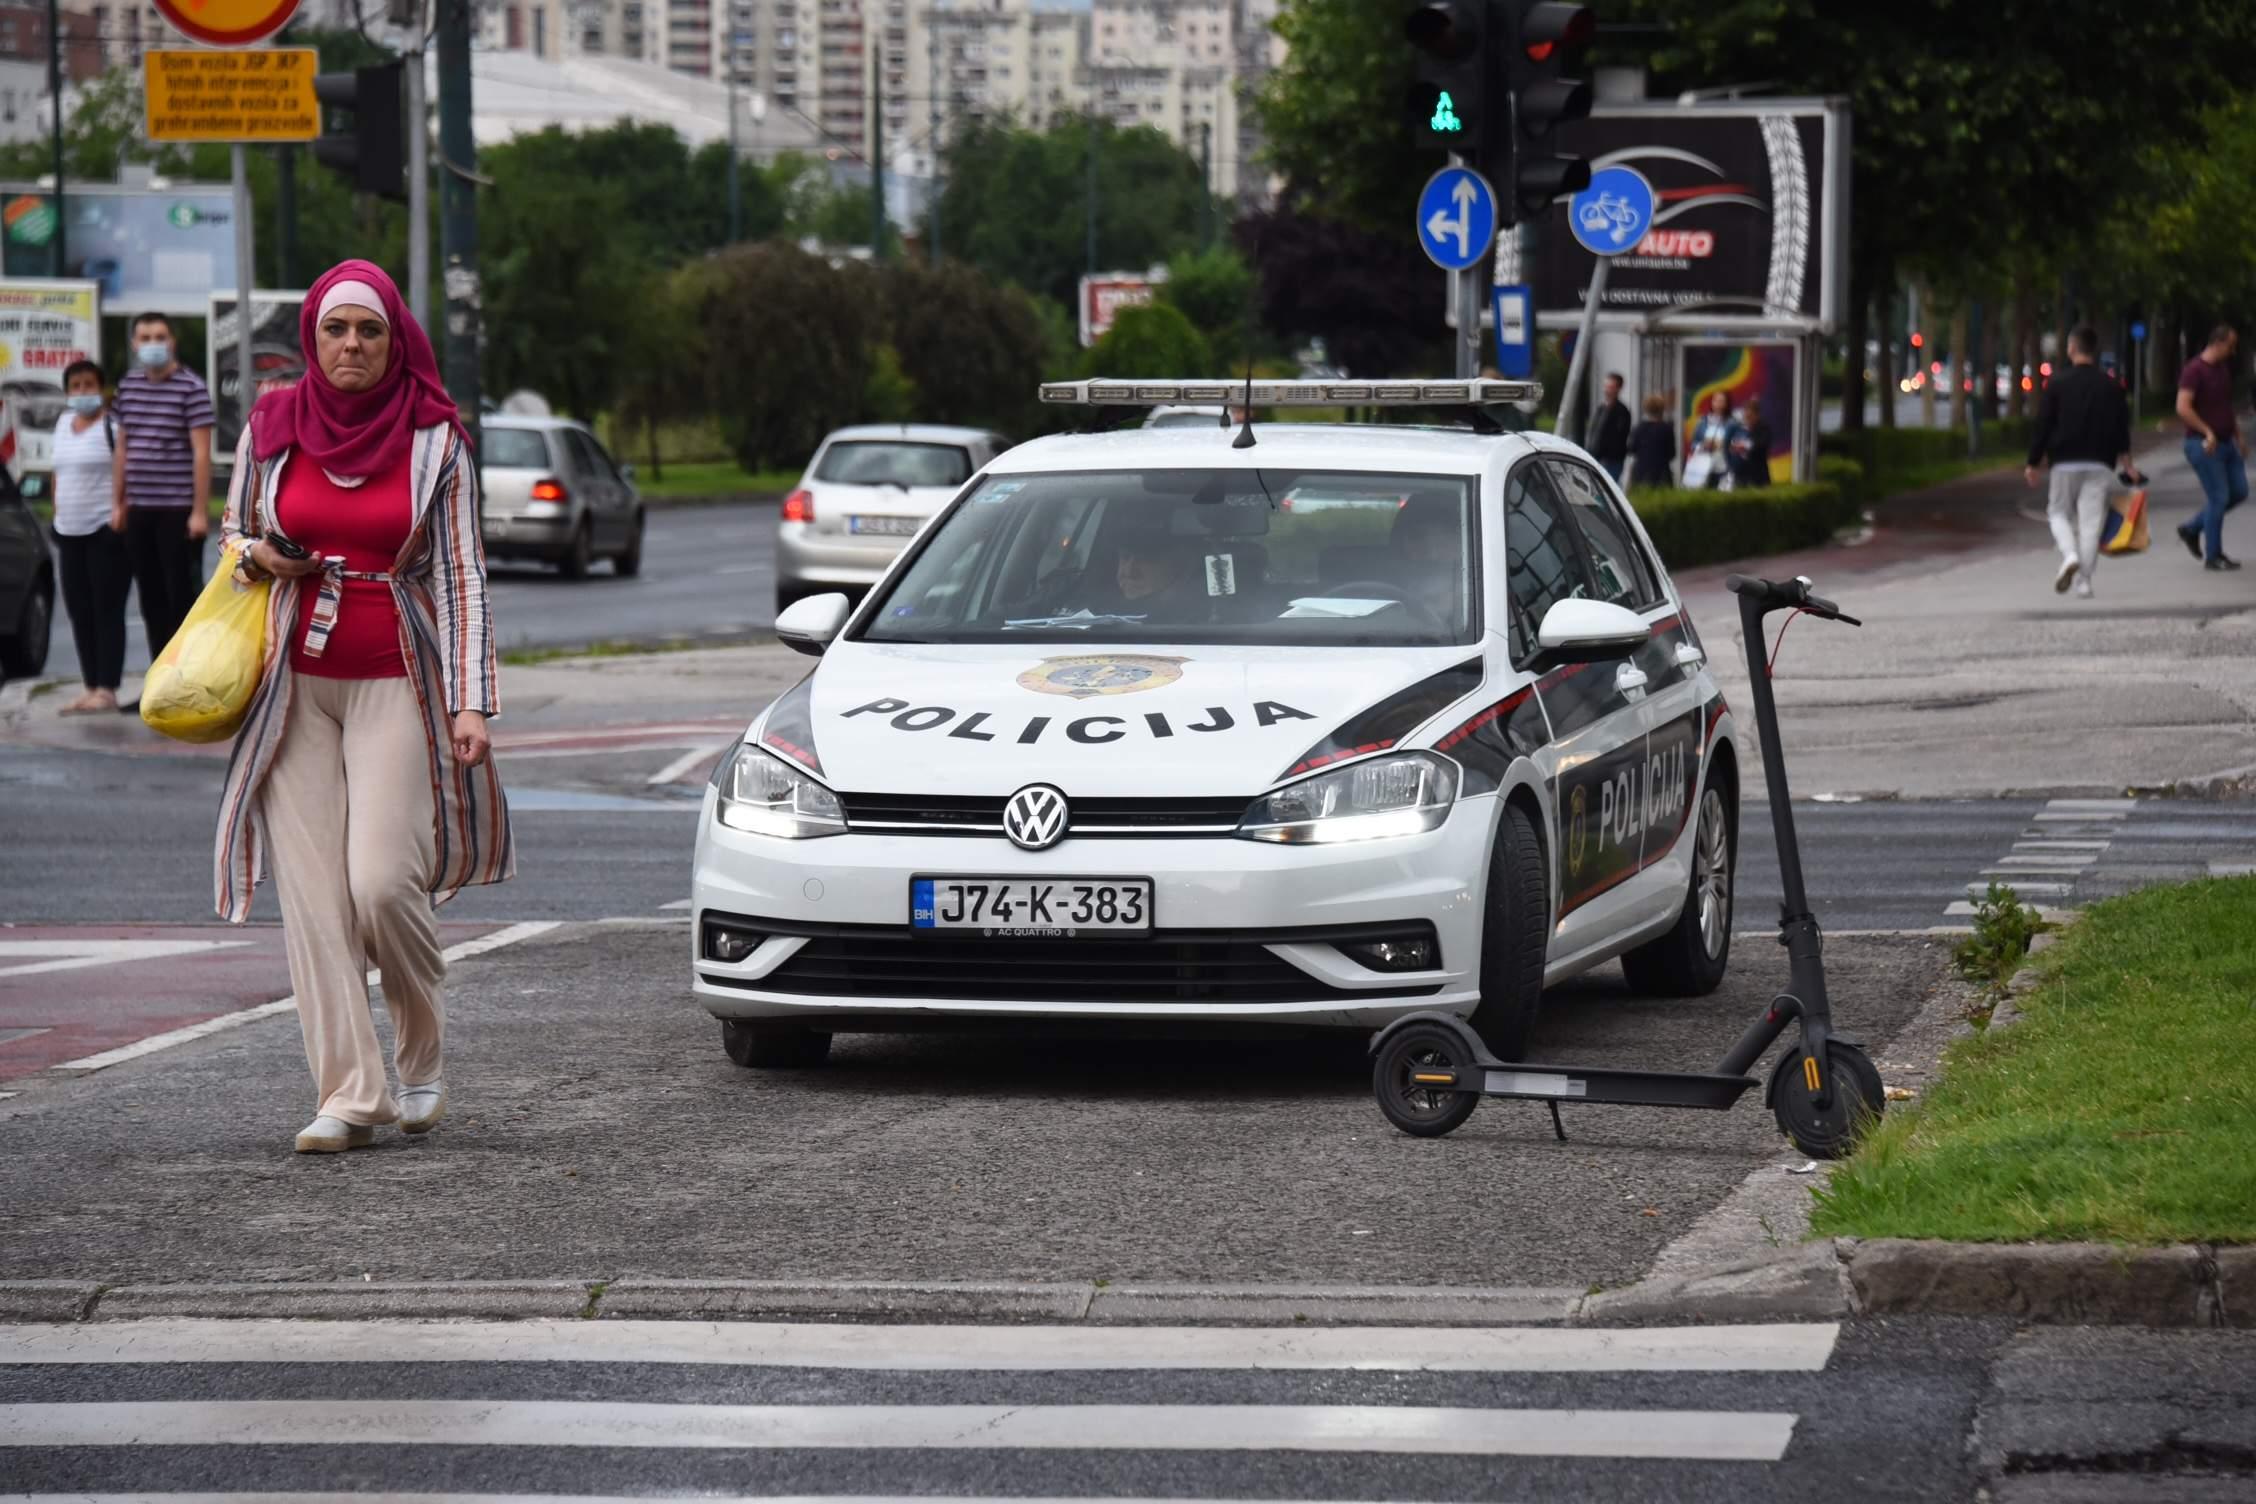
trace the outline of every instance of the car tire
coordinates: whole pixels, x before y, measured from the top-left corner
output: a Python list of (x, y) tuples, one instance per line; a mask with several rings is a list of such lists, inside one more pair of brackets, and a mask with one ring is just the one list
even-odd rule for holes
[(642, 561), (645, 527), (645, 515), (638, 509), (631, 523), (629, 536), (626, 546), (613, 560), (614, 573), (621, 578), (631, 578), (639, 575)]
[(1722, 982), (1729, 963), (1737, 832), (1724, 791), (1712, 786), (1703, 793), (1693, 830), (1692, 871), (1678, 919), (1667, 933), (1623, 955), (1621, 968), (1631, 990), (1649, 996), (1689, 997), (1710, 995)]
[(587, 577), (592, 560), (592, 539), (590, 524), (583, 518), (575, 530), (571, 542), (558, 561), (558, 568), (564, 578), (577, 580)]
[(0, 679), (33, 677), (44, 670), (49, 652), (54, 602), (54, 588), (51, 578), (41, 575), (27, 592), (12, 633), (0, 642)]
[(1492, 1051), (1507, 1062), (1522, 1059), (1540, 1010), (1549, 928), (1549, 885), (1542, 846), (1533, 820), (1519, 804), (1506, 802), (1492, 853), (1478, 977), (1481, 1000), (1470, 1021)]
[(729, 1058), (740, 1067), (762, 1069), (808, 1068), (824, 1064), (829, 1056), (833, 1035), (786, 1021), (747, 1021), (723, 1020), (722, 1024), (723, 1046)]

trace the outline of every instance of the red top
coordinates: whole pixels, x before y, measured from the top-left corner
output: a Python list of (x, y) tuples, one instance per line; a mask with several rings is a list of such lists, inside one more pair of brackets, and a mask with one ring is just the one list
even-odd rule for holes
[[(317, 556), (343, 555), (346, 570), (389, 573), (409, 534), (412, 516), (407, 458), (375, 474), (359, 487), (339, 487), (318, 465), (299, 457), (284, 469), (274, 516), (279, 530)], [(308, 656), (303, 643), (319, 597), (319, 576), (306, 576), (301, 586), (292, 649), (293, 668), (300, 673), (335, 679), (369, 679), (406, 676), (398, 613), (389, 581), (345, 579), (338, 615), (321, 656)]]
[[(2237, 428), (2232, 399), (2232, 384), (2228, 363), (2212, 362), (2197, 355), (2185, 367), (2177, 383), (2180, 389), (2192, 392), (2194, 410), (2222, 442), (2237, 438)], [(2186, 429), (2186, 438), (2200, 440), (2205, 435), (2189, 425)]]

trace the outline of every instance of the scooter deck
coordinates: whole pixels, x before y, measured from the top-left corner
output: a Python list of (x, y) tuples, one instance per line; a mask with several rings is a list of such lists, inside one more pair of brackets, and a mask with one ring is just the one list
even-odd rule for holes
[(1421, 1068), (1410, 1074), (1413, 1085), (1441, 1090), (1469, 1091), (1500, 1098), (1718, 1110), (1729, 1110), (1758, 1081), (1746, 1076), (1507, 1062), (1484, 1058), (1470, 1066)]

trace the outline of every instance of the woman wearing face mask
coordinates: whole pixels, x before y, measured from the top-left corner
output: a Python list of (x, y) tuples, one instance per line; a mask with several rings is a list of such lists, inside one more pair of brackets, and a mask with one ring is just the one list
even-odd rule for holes
[(126, 606), (131, 584), (131, 566), (122, 537), (112, 527), (113, 456), (117, 446), (117, 428), (106, 407), (101, 367), (83, 359), (68, 366), (63, 374), (68, 408), (57, 424), (52, 442), (55, 507), (53, 525), (63, 599), (71, 622), (84, 688), (80, 695), (60, 709), (64, 716), (116, 711), (125, 653)]
[[(397, 1122), (408, 1134), (430, 1131), (445, 1111), (441, 1072), (443, 963), (431, 909), (465, 885), (503, 881), (514, 873), (511, 833), (484, 726), (498, 700), (474, 459), (425, 337), (382, 270), (355, 259), (317, 279), (300, 313), (305, 378), (258, 401), (239, 446), (222, 539), (247, 548), (240, 575), (275, 579), (268, 615), (265, 674), (232, 754), (216, 848), (216, 900), (223, 918), (243, 923), (261, 870), (271, 861), (278, 885), (289, 965), (318, 1101), (316, 1118), (294, 1140), (298, 1152), (336, 1152), (369, 1144), (377, 1126)], [(364, 968), (374, 962), (395, 1028), (399, 1095), (391, 1093), (370, 1012)]]

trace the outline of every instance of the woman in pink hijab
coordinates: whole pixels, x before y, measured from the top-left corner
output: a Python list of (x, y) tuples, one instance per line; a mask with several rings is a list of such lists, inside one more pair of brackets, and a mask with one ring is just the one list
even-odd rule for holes
[[(310, 290), (300, 316), (305, 377), (258, 400), (237, 450), (222, 540), (239, 551), (238, 583), (272, 579), (263, 679), (233, 750), (215, 844), (215, 903), (225, 919), (247, 920), (255, 884), (271, 865), (277, 881), (290, 971), (317, 1096), (316, 1117), (294, 1140), (301, 1154), (365, 1147), (383, 1124), (417, 1135), (436, 1127), (446, 1107), (442, 1062), (444, 964), (432, 909), (464, 885), (506, 880), (515, 870), (506, 805), (491, 762), (486, 724), (498, 702), (474, 457), (427, 340), (383, 270), (356, 259), (331, 268)], [(391, 1091), (370, 1011), (366, 971), (377, 966), (396, 1035), (397, 1095)]]

